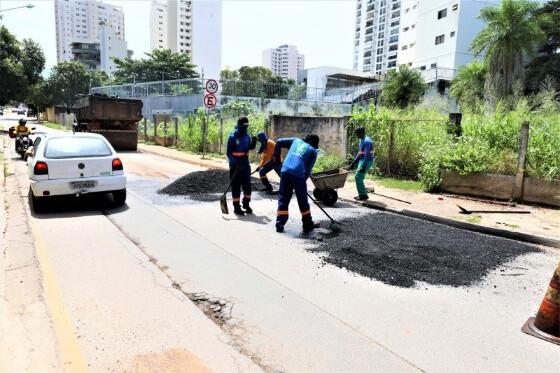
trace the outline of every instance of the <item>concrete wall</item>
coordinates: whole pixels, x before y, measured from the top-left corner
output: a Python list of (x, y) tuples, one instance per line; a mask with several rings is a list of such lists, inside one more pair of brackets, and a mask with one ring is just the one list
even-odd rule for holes
[[(513, 192), (515, 180), (515, 176), (494, 174), (479, 174), (461, 175), (455, 172), (447, 171), (442, 171), (442, 188), (446, 191), (453, 193), (470, 195), (505, 200), (509, 200), (513, 199)], [(546, 205), (551, 206), (560, 207), (560, 180), (549, 181), (544, 179), (526, 177), (524, 181), (522, 201)]]
[(320, 138), (320, 148), (330, 154), (335, 154), (344, 157), (346, 154), (346, 148), (347, 126), (349, 117), (314, 117), (273, 115), (270, 118), (271, 125), (269, 131), (269, 136), (275, 139), (286, 137), (304, 137), (310, 133), (316, 133)]

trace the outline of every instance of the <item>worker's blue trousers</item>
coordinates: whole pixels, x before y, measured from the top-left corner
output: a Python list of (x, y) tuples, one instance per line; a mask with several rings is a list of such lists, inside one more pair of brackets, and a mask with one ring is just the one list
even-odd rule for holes
[(268, 189), (272, 189), (272, 187), (266, 175), (272, 170), (274, 169), (276, 173), (280, 176), (281, 170), (281, 165), (274, 165), (274, 162), (267, 162), (259, 171), (259, 175), (262, 182), (264, 186)]
[(282, 171), (281, 176), (278, 203), (277, 219), (276, 224), (277, 227), (285, 225), (289, 217), (289, 204), (293, 194), (294, 190), (296, 195), (303, 222), (312, 220), (310, 208), (308, 201), (306, 179), (304, 178), (295, 176)]
[(250, 168), (245, 167), (238, 170), (234, 178), (235, 169), (233, 168), (230, 169), (230, 178), (234, 176), (232, 183), (232, 198), (234, 206), (239, 205), (241, 201), (240, 196), (242, 187), (244, 195), (243, 198), (243, 204), (244, 206), (248, 205), (251, 199), (251, 192), (252, 192), (250, 176)]

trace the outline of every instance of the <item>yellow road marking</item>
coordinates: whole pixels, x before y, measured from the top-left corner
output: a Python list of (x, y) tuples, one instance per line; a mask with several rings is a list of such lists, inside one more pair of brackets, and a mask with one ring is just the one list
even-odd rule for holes
[(58, 341), (58, 345), (62, 358), (65, 371), (70, 372), (88, 372), (87, 364), (82, 353), (70, 319), (63, 302), (62, 294), (56, 278), (55, 272), (47, 252), (47, 248), (36, 224), (31, 220), (29, 220), (30, 227), (35, 240), (35, 248), (38, 261), (41, 269), (46, 303), (53, 321), (53, 328)]

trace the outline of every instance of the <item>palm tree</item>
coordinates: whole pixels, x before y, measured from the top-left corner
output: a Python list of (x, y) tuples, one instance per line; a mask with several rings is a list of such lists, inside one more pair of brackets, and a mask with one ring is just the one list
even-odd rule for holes
[(462, 108), (475, 111), (480, 108), (479, 104), (484, 100), (484, 89), (487, 72), (486, 66), (480, 61), (475, 60), (470, 63), (459, 68), (458, 74), (452, 81), (450, 93), (458, 102)]
[(490, 6), (482, 9), (479, 18), (485, 22), (487, 26), (472, 40), (471, 51), (477, 56), (484, 54), (484, 60), (488, 70), (488, 75), (486, 81), (486, 88), (494, 90), (499, 98), (512, 94), (514, 85), (523, 83), (525, 58), (528, 54), (532, 53), (539, 41), (544, 37), (534, 13), (540, 6), (536, 3), (525, 0), (503, 0), (499, 7)]

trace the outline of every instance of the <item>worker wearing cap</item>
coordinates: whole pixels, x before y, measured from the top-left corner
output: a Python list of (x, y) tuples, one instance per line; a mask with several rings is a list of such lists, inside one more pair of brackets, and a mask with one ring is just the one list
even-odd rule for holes
[[(250, 164), (248, 156), (250, 150), (254, 149), (256, 145), (256, 137), (253, 141), (248, 132), (249, 121), (247, 117), (240, 117), (234, 131), (229, 136), (227, 144), (227, 157), (229, 162), (233, 204), (235, 214), (240, 215), (251, 214), (252, 210), (250, 206), (251, 195)], [(241, 207), (241, 189), (243, 189), (244, 196), (242, 201), (244, 210)]]
[(273, 189), (268, 179), (267, 175), (273, 168), (280, 177), (281, 169), (280, 164), (272, 162), (273, 154), (275, 149), (276, 143), (272, 140), (268, 138), (264, 132), (257, 133), (257, 138), (260, 144), (260, 147), (258, 151), (260, 155), (260, 162), (257, 169), (258, 169), (261, 181), (265, 187), (265, 191), (269, 193), (273, 193)]
[(273, 159), (277, 165), (280, 161), (280, 156), (282, 148), (289, 148), (287, 155), (282, 164), (276, 225), (276, 231), (280, 233), (284, 232), (284, 227), (288, 220), (289, 214), (288, 208), (294, 189), (302, 217), (303, 231), (307, 233), (313, 230), (316, 226), (313, 222), (308, 201), (307, 188), (306, 182), (311, 173), (317, 157), (317, 151), (319, 144), (319, 137), (314, 134), (306, 135), (305, 141), (299, 138), (285, 138), (277, 140), (274, 152)]
[(355, 170), (355, 179), (358, 195), (353, 199), (360, 200), (367, 200), (369, 199), (367, 191), (364, 184), (365, 175), (374, 164), (374, 144), (370, 137), (366, 136), (366, 132), (364, 127), (359, 127), (355, 130), (355, 134), (359, 139), (358, 153), (350, 165), (350, 169)]

